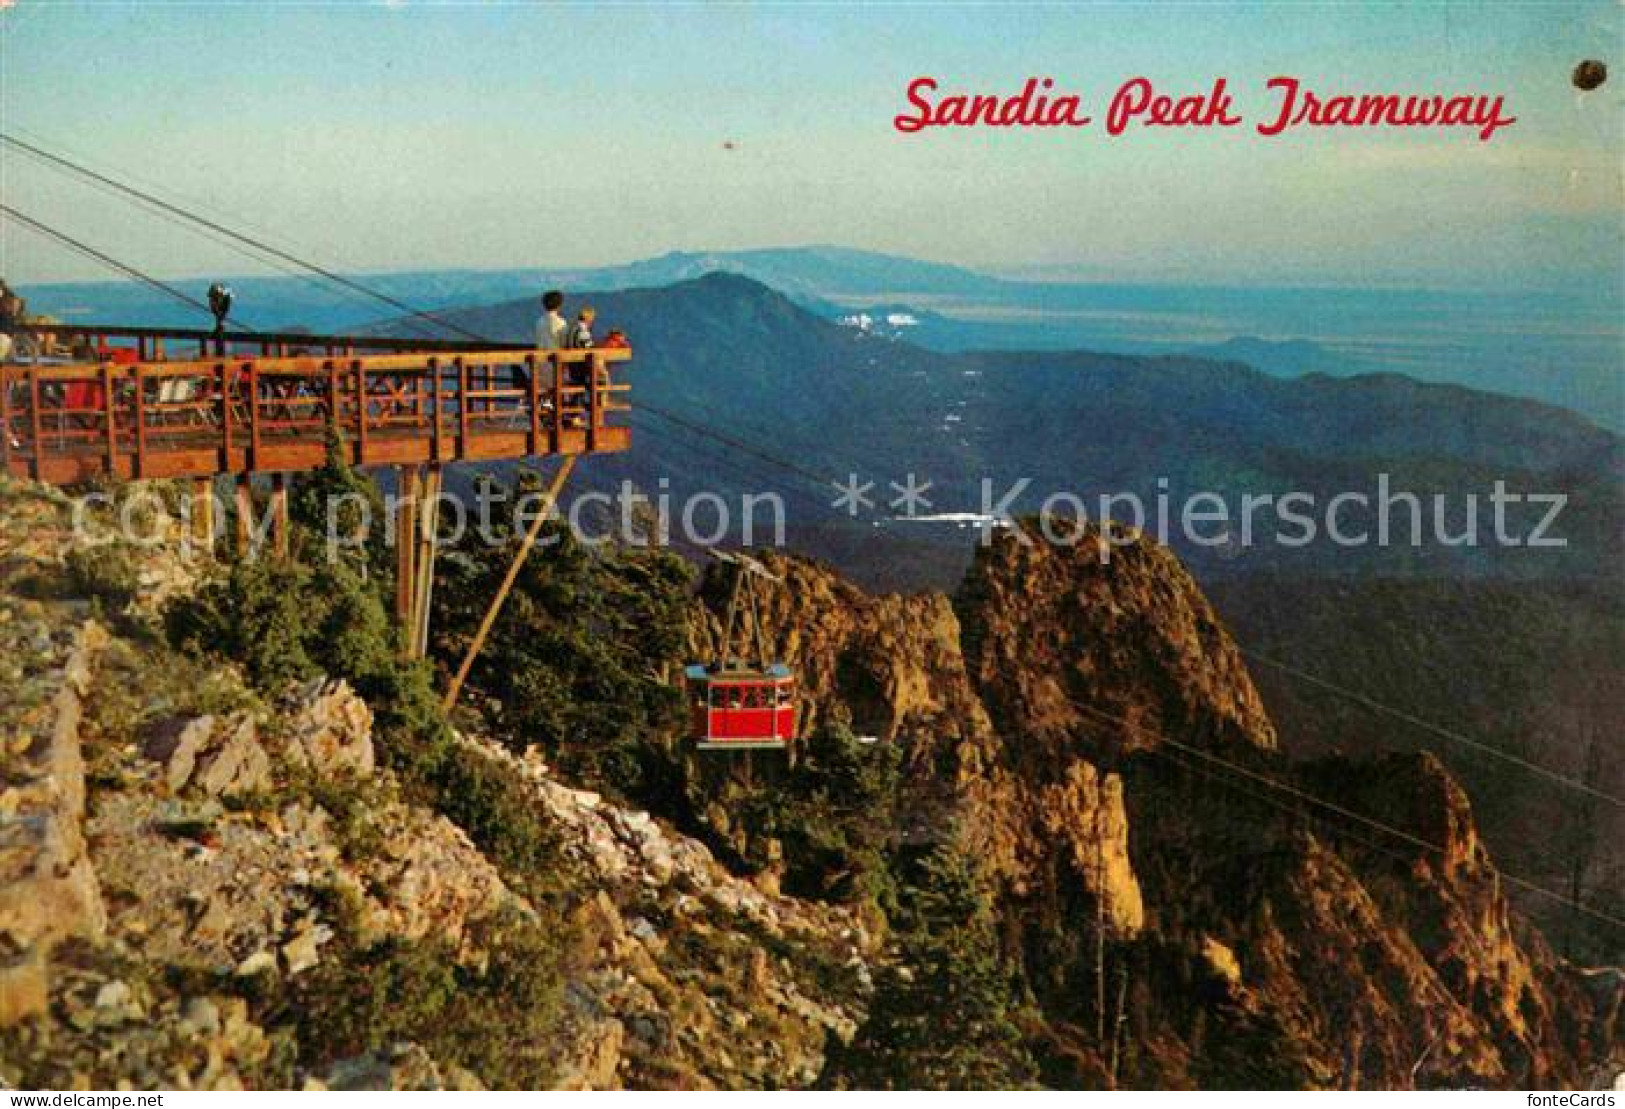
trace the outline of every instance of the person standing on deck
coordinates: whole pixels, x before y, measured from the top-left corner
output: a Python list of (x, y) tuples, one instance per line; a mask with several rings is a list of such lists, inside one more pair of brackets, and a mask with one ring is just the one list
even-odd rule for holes
[(596, 317), (595, 309), (589, 306), (582, 309), (575, 324), (569, 328), (563, 346), (569, 349), (591, 349), (594, 345), (591, 329)]
[[(561, 313), (565, 298), (561, 291), (554, 289), (544, 293), (541, 299), (543, 313), (537, 320), (535, 326), (535, 347), (541, 351), (552, 351), (564, 349), (569, 325)], [(515, 371), (515, 387), (528, 391), (530, 384), (529, 375), (523, 366), (516, 366)]]
[[(590, 349), (595, 345), (591, 331), (596, 315), (595, 308), (587, 306), (582, 308), (575, 323), (570, 325), (563, 343), (565, 348), (574, 350)], [(584, 390), (580, 403), (590, 419), (593, 411), (592, 371), (589, 363), (584, 361), (570, 365), (570, 382), (572, 386)]]
[(22, 298), (13, 292), (3, 279), (0, 279), (0, 361), (5, 361), (10, 358), (14, 345), (13, 336), (18, 325), (24, 322), (26, 306)]
[(543, 295), (541, 302), (544, 312), (538, 319), (536, 325), (536, 348), (543, 350), (556, 350), (564, 348), (569, 324), (562, 314), (564, 295), (558, 290), (550, 290)]

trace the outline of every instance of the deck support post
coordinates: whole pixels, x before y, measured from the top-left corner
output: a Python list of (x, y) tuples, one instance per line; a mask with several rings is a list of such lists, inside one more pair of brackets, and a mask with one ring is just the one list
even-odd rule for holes
[(449, 713), (454, 707), (473, 664), (479, 655), (504, 603), (544, 525), (553, 515), (559, 496), (573, 469), (579, 456), (572, 455), (565, 457), (545, 496), (542, 507), (528, 529), (504, 578), (487, 610), (463, 660), (446, 693), (442, 704), (443, 710)]
[(0, 475), (10, 476), (10, 460), (12, 451), (13, 431), (13, 416), (11, 402), (12, 382), (2, 367), (0, 369)]
[(271, 478), (271, 504), (273, 535), (273, 550), (276, 558), (285, 561), (290, 557), (290, 528), (288, 494), (288, 476), (283, 473), (274, 473)]
[(252, 546), (253, 505), (251, 476), (247, 473), (236, 474), (235, 485), (236, 544), (238, 558), (249, 558)]
[(415, 626), (410, 622), (416, 611), (416, 587), (415, 556), (419, 538), (416, 531), (419, 470), (417, 466), (401, 466), (396, 468), (397, 484), (393, 540), (396, 546), (396, 571), (395, 614), (403, 632), (403, 643), (409, 656), (415, 639)]
[(213, 478), (197, 478), (193, 480), (190, 507), (191, 530), (193, 543), (202, 548), (205, 553), (213, 556), (217, 534), (216, 507)]
[(439, 506), (443, 475), (440, 465), (430, 465), (422, 481), (423, 505), (417, 516), (417, 546), (414, 569), (416, 580), (410, 624), (410, 658), (424, 658), (427, 654), (435, 565), (438, 548)]

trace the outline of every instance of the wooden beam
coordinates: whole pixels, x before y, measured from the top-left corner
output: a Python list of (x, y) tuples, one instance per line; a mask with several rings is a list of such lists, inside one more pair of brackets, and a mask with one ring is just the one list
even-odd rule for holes
[(588, 405), (587, 418), (587, 451), (597, 450), (598, 431), (602, 418), (601, 406), (602, 400), (599, 390), (599, 362), (596, 351), (589, 351), (586, 368), (588, 384), (586, 400)]
[(250, 436), (250, 470), (258, 465), (261, 449), (260, 405), (258, 372), (254, 364), (250, 364), (243, 376), (246, 378), (246, 398), (248, 409)]
[(276, 559), (287, 560), (290, 554), (290, 525), (288, 501), (288, 476), (283, 473), (276, 473), (271, 476), (271, 503), (273, 534), (273, 548)]
[(396, 573), (395, 614), (403, 630), (403, 644), (410, 652), (410, 645), (415, 639), (415, 627), (409, 623), (416, 611), (414, 603), (416, 578), (414, 557), (419, 539), (416, 530), (416, 499), (418, 495), (419, 473), (417, 466), (397, 466), (397, 503), (393, 538), (396, 545)]
[(114, 374), (114, 368), (111, 362), (105, 362), (101, 368), (101, 385), (103, 396), (102, 402), (104, 407), (108, 472), (115, 474), (118, 470), (118, 449), (117, 438), (118, 432)]
[(533, 457), (541, 454), (541, 429), (539, 368), (535, 355), (526, 355), (526, 383), (529, 412), (529, 441), (527, 447), (528, 455)]
[(445, 695), (442, 706), (448, 714), (454, 707), (473, 664), (481, 651), (502, 607), (543, 527), (552, 514), (559, 496), (577, 461), (577, 456), (567, 456), (563, 462), (545, 496), (543, 508), (527, 531), (502, 583), (488, 608), (464, 658)]
[(427, 655), (435, 569), (438, 547), (439, 512), (440, 496), (443, 480), (443, 471), (437, 464), (428, 468), (423, 488), (424, 506), (419, 515), (418, 549), (415, 558), (416, 583), (414, 592), (410, 647), (411, 657), (422, 658)]
[(439, 360), (431, 358), (429, 362), (429, 372), (431, 376), (432, 394), (432, 460), (438, 464), (445, 456), (443, 441), (444, 437), (443, 404), (442, 388), (443, 382), (443, 370)]
[[(224, 336), (227, 343), (264, 348), (288, 346), (306, 348), (352, 346), (356, 348), (385, 351), (410, 351), (428, 350), (444, 352), (501, 350), (520, 351), (532, 349), (531, 344), (499, 342), (480, 339), (451, 340), (360, 335), (331, 335), (294, 332), (266, 332), (230, 331)], [(16, 331), (26, 334), (54, 334), (60, 338), (87, 337), (103, 340), (110, 338), (130, 338), (153, 341), (148, 347), (161, 356), (164, 340), (211, 342), (216, 335), (212, 329), (137, 327), (104, 324), (20, 323)]]
[(218, 415), (221, 430), (219, 471), (225, 472), (230, 470), (230, 460), (232, 449), (232, 409), (230, 393), (232, 386), (231, 375), (225, 363), (219, 363), (214, 368), (215, 381), (218, 389), (219, 408)]
[(235, 487), (236, 540), (238, 558), (247, 558), (250, 553), (252, 541), (252, 493), (251, 478), (249, 474), (243, 473), (237, 476)]
[(131, 374), (135, 417), (135, 434), (133, 471), (138, 479), (146, 476), (145, 460), (146, 444), (146, 413), (145, 404), (146, 388), (138, 367), (131, 367)]
[(358, 465), (365, 465), (367, 456), (367, 398), (366, 375), (362, 363), (358, 360), (353, 363), (352, 372), (356, 397), (356, 434), (353, 440), (356, 446)]
[(458, 412), (459, 416), (458, 449), (460, 455), (466, 455), (469, 443), (470, 391), (470, 375), (468, 362), (462, 358), (456, 358), (454, 362), (458, 376)]
[(13, 417), (11, 401), (12, 393), (11, 381), (0, 380), (0, 473), (9, 474), (14, 433), (12, 421)]
[(38, 366), (30, 366), (28, 374), (30, 397), (33, 465), (32, 476), (37, 480), (41, 480), (43, 476), (44, 445), (42, 407), (42, 393)]
[(561, 453), (564, 436), (564, 373), (562, 361), (556, 351), (549, 356), (552, 375), (552, 399), (551, 450), (555, 453)]

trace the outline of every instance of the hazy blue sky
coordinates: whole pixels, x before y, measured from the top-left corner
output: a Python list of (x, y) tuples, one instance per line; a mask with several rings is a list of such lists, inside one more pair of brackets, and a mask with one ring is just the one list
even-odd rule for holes
[[(6, 129), (80, 155), (355, 269), (577, 265), (620, 261), (671, 250), (830, 242), (991, 268), (1062, 265), (1087, 278), (1287, 283), (1548, 284), (1621, 271), (1625, 8), (1613, 0), (1588, 4), (962, 5), (479, 5), (174, 2), (72, 4), (22, 0), (0, 12), (0, 121)], [(1141, 73), (1176, 91), (1198, 91), (1226, 75), (1250, 124), (1265, 111), (1264, 81), (1288, 73), (1323, 91), (1505, 92), (1519, 123), (1484, 144), (1470, 131), (1299, 133), (1268, 141), (1246, 130), (1106, 136), (1097, 123), (1111, 91)], [(0, 189), (10, 203), (164, 275), (245, 272), (253, 268), (205, 241), (8, 153), (0, 155)], [(963, 90), (1015, 91), (1032, 74), (1081, 92), (1098, 125), (1084, 131), (895, 132), (907, 80), (924, 73)], [(0, 272), (16, 281), (105, 276), (10, 225), (0, 235)], [(1584, 98), (1568, 82), (1575, 61), (1591, 55), (1614, 64), (1613, 81)]]

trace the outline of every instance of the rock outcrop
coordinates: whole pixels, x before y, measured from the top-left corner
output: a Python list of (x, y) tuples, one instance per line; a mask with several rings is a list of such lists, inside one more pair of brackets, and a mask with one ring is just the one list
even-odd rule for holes
[[(46, 601), (0, 591), (0, 709), (5, 753), (0, 842), (0, 1081), (53, 1088), (232, 1089), (265, 1085), (341, 1089), (478, 1088), (486, 1080), (418, 1043), (396, 1040), (304, 1068), (292, 1062), (301, 993), (337, 966), (361, 972), (385, 951), (435, 951), (472, 968), (487, 961), (492, 925), (511, 918), (556, 920), (568, 946), (561, 1019), (545, 1043), (515, 1045), (552, 1063), (557, 1084), (566, 1088), (804, 1086), (817, 1080), (829, 1042), (850, 1035), (860, 1016), (877, 941), (853, 912), (779, 896), (725, 870), (705, 847), (652, 816), (563, 785), (539, 760), (520, 758), (474, 735), (459, 739), (459, 758), (521, 784), (542, 835), (558, 837), (563, 860), (548, 907), (517, 891), (463, 828), (414, 798), (379, 763), (372, 709), (344, 683), (317, 679), (266, 701), (230, 670), (193, 665), (157, 646), (143, 605), (124, 607), (125, 634), (90, 621), (67, 562), (77, 549), (65, 501), (0, 483), (0, 567)], [(170, 573), (159, 551), (141, 556), (153, 580), (175, 581), (196, 568), (176, 551)]]
[(1159, 733), (1202, 746), (1274, 749), (1277, 737), (1237, 648), (1193, 578), (1167, 548), (1113, 525), (1109, 543), (1092, 524), (1076, 544), (1052, 545), (1026, 525), (999, 533), (991, 545), (980, 549), (957, 599), (965, 629), (966, 665), (993, 718), (1019, 728), (1025, 748), (1036, 760), (1093, 750), (1108, 756), (1156, 745)]
[(809, 1086), (818, 1078), (830, 1038), (849, 1039), (856, 1027), (878, 942), (853, 911), (770, 894), (725, 870), (700, 842), (675, 834), (648, 813), (616, 807), (596, 794), (559, 784), (535, 753), (521, 758), (488, 741), (464, 739), (472, 757), (493, 759), (515, 768), (529, 784), (540, 810), (562, 831), (566, 853), (580, 866), (586, 887), (598, 890), (574, 912), (587, 958), (585, 972), (570, 988), (571, 1046), (565, 1053), (563, 1084), (574, 1087), (726, 1087)]
[[(106, 632), (95, 622), (85, 622), (71, 638), (56, 636), (37, 606), (17, 605), (0, 598), (0, 634), (11, 641), (5, 653), (23, 672), (7, 673), (7, 694), (0, 706), (4, 729), (5, 778), (0, 796), (0, 1003), (0, 1028), (43, 1010), (49, 989), (48, 962), (54, 945), (70, 937), (98, 937), (106, 926), (106, 914), (83, 830), (86, 788), (80, 727), (96, 654), (106, 645)], [(10, 651), (26, 640), (33, 646), (28, 656)]]
[[(476, 1088), (490, 1080), (423, 1044), (385, 1036), (295, 1065), (293, 1001), (335, 967), (366, 973), (374, 952), (434, 953), (433, 973), (487, 965), (489, 925), (511, 918), (555, 921), (568, 943), (559, 1021), (526, 1050), (548, 1058), (561, 1088), (797, 1087), (817, 1083), (830, 1047), (854, 1036), (889, 951), (871, 912), (782, 896), (772, 873), (743, 877), (667, 819), (571, 786), (543, 763), (474, 735), (456, 736), (450, 754), (476, 783), (501, 779), (559, 854), (551, 890), (531, 889), (480, 848), (476, 827), (462, 828), (387, 771), (369, 706), (345, 685), (321, 680), (262, 698), (233, 672), (158, 654), (143, 603), (122, 603), (109, 632), (77, 589), (95, 563), (76, 564), (63, 501), (0, 483), (0, 754), (0, 1080), (53, 1087)], [(1625, 976), (1570, 967), (1522, 922), (1476, 829), (1469, 800), (1437, 760), (1413, 757), (1294, 766), (1284, 756), (1236, 648), (1182, 567), (1149, 540), (1054, 549), (1006, 535), (980, 555), (959, 596), (868, 597), (817, 564), (780, 557), (764, 615), (776, 650), (801, 669), (809, 729), (838, 725), (902, 748), (909, 851), (952, 839), (985, 866), (995, 886), (1000, 936), (1034, 1003), (1021, 1027), (1052, 1085), (1353, 1087), (1575, 1085), (1623, 1068), (1620, 1022)], [(139, 580), (176, 584), (199, 568), (143, 552)], [(1392, 837), (1300, 802), (1322, 794), (1398, 833)], [(717, 634), (714, 617), (698, 610), (690, 632), (699, 650)]]
[(316, 679), (297, 690), (290, 696), (286, 707), (293, 717), (284, 757), (293, 765), (308, 769), (321, 776), (363, 779), (374, 773), (376, 762), (372, 734), (373, 714), (370, 708), (345, 682)]
[[(1110, 1073), (1112, 1046), (1075, 1031), (1077, 1023), (1131, 1024), (1140, 1034), (1119, 1052), (1118, 1081), (1130, 1084), (1365, 1086), (1565, 1084), (1623, 1065), (1618, 1021), (1621, 993), (1557, 959), (1511, 909), (1463, 793), (1437, 760), (1342, 762), (1300, 769), (1287, 762), (1237, 648), (1190, 576), (1166, 549), (1132, 534), (1062, 547), (1007, 532), (980, 553), (951, 609), (940, 596), (867, 598), (818, 565), (778, 558), (764, 616), (777, 651), (798, 668), (815, 713), (810, 724), (845, 722), (907, 746), (909, 766), (937, 780), (946, 828), (1000, 880), (1006, 924), (1043, 1008), (1056, 1022), (1052, 1047), (1062, 1082), (1100, 1083)], [(1410, 837), (1401, 857), (1369, 847), (1369, 828), (1294, 805), (1268, 782), (1329, 797)]]

